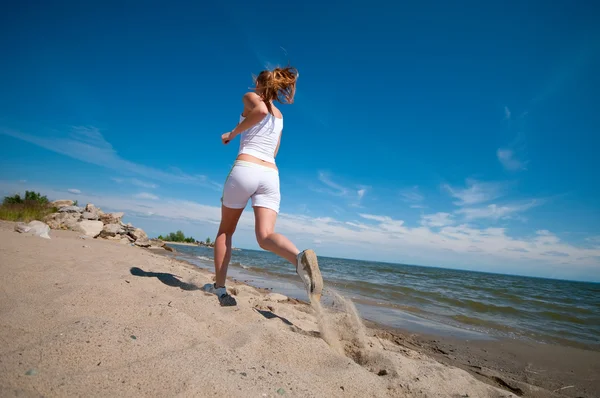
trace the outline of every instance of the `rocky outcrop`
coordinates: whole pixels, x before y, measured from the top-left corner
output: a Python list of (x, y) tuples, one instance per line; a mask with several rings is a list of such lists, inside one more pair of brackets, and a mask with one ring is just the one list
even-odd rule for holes
[(151, 244), (150, 240), (146, 237), (141, 237), (143, 238), (136, 239), (135, 242), (134, 242), (136, 246), (145, 247), (150, 247), (151, 245)]
[(61, 207), (58, 211), (62, 213), (64, 212), (69, 213), (81, 213), (83, 209), (77, 206), (66, 206), (65, 207)]
[(53, 229), (74, 230), (75, 229), (80, 218), (80, 213), (61, 212), (63, 213), (53, 213), (45, 217), (44, 220), (52, 230)]
[(40, 221), (34, 220), (27, 224), (20, 222), (15, 225), (15, 231), (21, 233), (30, 233), (36, 236), (38, 236), (46, 239), (50, 239), (49, 233), (50, 229), (48, 225)]
[(116, 212), (118, 213), (106, 213), (99, 216), (100, 221), (101, 221), (105, 224), (117, 224), (121, 223), (121, 220), (125, 213), (121, 212)]
[(163, 248), (165, 245), (166, 244), (162, 241), (158, 239), (150, 239), (150, 243), (152, 247), (154, 247)]
[(102, 222), (100, 221), (86, 220), (78, 222), (76, 226), (77, 230), (81, 232), (87, 236), (94, 238), (98, 237), (103, 230), (104, 226)]
[[(121, 225), (117, 224), (105, 224), (100, 234), (100, 236), (105, 238), (108, 237), (114, 237), (117, 235), (121, 235), (124, 231)], [(120, 236), (119, 239), (121, 238)]]
[(50, 203), (49, 204), (50, 207), (54, 207), (59, 209), (63, 207), (69, 206), (73, 206), (74, 205), (74, 201), (70, 200), (57, 200)]
[(129, 231), (129, 235), (135, 239), (136, 241), (142, 239), (148, 240), (148, 236), (147, 235), (142, 229), (138, 228), (137, 228), (130, 232)]
[(57, 207), (58, 211), (47, 216), (44, 220), (51, 229), (61, 229), (78, 231), (91, 238), (101, 238), (129, 245), (134, 245), (140, 247), (162, 248), (166, 250), (171, 250), (162, 241), (154, 239), (150, 240), (146, 233), (141, 229), (134, 226), (130, 223), (126, 224), (122, 222), (124, 212), (104, 213), (101, 209), (90, 203), (83, 207), (74, 206), (74, 202), (66, 200), (52, 202), (52, 206)]

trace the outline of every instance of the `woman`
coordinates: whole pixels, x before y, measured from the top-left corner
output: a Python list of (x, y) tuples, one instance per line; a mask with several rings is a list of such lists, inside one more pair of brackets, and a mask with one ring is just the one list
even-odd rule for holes
[(228, 294), (225, 286), (227, 269), (231, 258), (232, 244), (232, 237), (247, 202), (251, 198), (255, 216), (255, 232), (258, 243), (261, 248), (272, 252), (287, 260), (295, 267), (307, 290), (310, 300), (320, 300), (323, 283), (316, 256), (312, 250), (299, 251), (285, 236), (274, 232), (275, 225), (280, 203), (279, 173), (274, 160), (279, 149), (283, 123), (282, 112), (272, 103), (276, 100), (281, 103), (293, 103), (298, 72), (295, 68), (287, 67), (263, 71), (257, 76), (254, 92), (248, 92), (243, 97), (244, 108), (238, 125), (231, 131), (222, 135), (222, 142), (227, 146), (237, 135), (241, 135), (238, 155), (225, 183), (222, 199), (222, 216), (214, 247), (214, 257), (216, 280), (215, 284), (206, 284), (204, 290), (217, 294), (221, 306), (232, 306), (237, 304), (234, 298)]

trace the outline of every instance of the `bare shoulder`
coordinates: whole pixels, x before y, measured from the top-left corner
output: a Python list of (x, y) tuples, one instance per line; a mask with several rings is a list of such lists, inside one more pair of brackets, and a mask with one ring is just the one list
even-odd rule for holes
[(254, 92), (248, 92), (244, 94), (242, 99), (244, 103), (251, 103), (253, 104), (261, 101), (261, 99), (259, 95)]

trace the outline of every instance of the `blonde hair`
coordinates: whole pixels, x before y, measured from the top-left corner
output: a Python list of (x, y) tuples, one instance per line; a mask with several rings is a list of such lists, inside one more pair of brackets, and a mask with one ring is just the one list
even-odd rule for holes
[(272, 70), (262, 70), (255, 79), (257, 87), (257, 92), (267, 106), (270, 113), (272, 112), (271, 102), (275, 100), (283, 104), (293, 104), (297, 79), (299, 74), (296, 68), (289, 66), (284, 68), (277, 67)]

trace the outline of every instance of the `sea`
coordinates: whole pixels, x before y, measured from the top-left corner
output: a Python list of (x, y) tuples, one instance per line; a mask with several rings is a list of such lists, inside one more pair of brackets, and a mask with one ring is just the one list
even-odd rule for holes
[[(386, 326), (429, 335), (445, 335), (465, 339), (487, 339), (508, 338), (558, 344), (600, 351), (600, 284), (497, 274), (429, 267), (324, 257), (319, 256), (319, 263), (326, 289), (323, 298), (325, 304), (333, 300), (332, 290), (353, 301), (363, 318)], [(308, 300), (307, 295), (292, 265), (270, 252), (238, 249), (233, 252), (227, 275), (258, 287), (264, 287), (297, 299)], [(177, 257), (205, 269), (214, 270), (212, 248), (176, 245)]]

